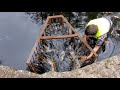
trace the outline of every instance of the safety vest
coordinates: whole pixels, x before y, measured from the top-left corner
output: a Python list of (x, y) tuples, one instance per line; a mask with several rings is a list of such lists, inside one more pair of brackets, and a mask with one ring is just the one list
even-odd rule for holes
[(102, 35), (108, 32), (109, 32), (110, 28), (110, 22), (105, 18), (96, 18), (98, 19), (94, 19), (90, 21), (87, 25), (87, 26), (92, 25), (92, 24), (97, 25), (98, 29), (98, 30), (95, 36), (93, 37), (98, 38)]

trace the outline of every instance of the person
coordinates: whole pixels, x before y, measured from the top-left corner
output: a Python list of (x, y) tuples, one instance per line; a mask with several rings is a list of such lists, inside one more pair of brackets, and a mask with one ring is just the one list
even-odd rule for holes
[[(88, 25), (87, 23), (83, 38), (85, 42), (89, 43), (87, 42), (88, 38), (96, 38), (93, 40), (96, 40), (95, 45), (93, 48), (94, 52), (96, 52), (97, 53), (100, 48), (103, 44), (106, 39), (107, 39), (108, 35), (108, 34), (111, 30), (112, 24), (113, 24), (110, 18), (108, 17), (103, 17), (95, 19), (94, 19), (88, 22)], [(83, 63), (82, 61), (81, 67), (83, 67), (87, 65), (91, 64), (95, 61), (91, 59), (94, 55), (91, 51), (90, 54), (88, 56), (84, 56)]]

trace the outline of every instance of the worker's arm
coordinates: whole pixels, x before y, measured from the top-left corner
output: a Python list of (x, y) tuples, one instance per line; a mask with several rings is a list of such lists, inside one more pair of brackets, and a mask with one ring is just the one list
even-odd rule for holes
[[(99, 50), (100, 46), (96, 45), (93, 49), (95, 53), (96, 52)], [(89, 56), (86, 57), (86, 60), (91, 58), (93, 55), (92, 51), (89, 55)]]
[[(96, 53), (102, 45), (105, 40), (106, 37), (107, 39), (107, 34), (103, 34), (105, 35), (100, 36), (97, 40), (95, 47), (93, 49)], [(90, 56), (86, 56), (85, 60), (87, 60), (93, 56), (93, 55), (92, 51), (89, 55)]]
[(86, 43), (86, 34), (84, 34), (83, 39)]

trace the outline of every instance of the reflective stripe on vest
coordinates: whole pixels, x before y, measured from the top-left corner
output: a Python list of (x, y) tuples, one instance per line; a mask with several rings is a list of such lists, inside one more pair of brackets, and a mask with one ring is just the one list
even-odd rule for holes
[(98, 31), (96, 35), (95, 34), (95, 38), (98, 38), (102, 35), (108, 32), (109, 32), (110, 28), (110, 22), (105, 18), (99, 18), (97, 19), (91, 20), (87, 25), (87, 26), (92, 25), (92, 24), (97, 25), (98, 29)]

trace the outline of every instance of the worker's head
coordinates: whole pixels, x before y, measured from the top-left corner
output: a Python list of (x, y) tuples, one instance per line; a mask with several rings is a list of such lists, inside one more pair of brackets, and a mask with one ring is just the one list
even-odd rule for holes
[(98, 29), (97, 25), (92, 24), (92, 25), (87, 26), (85, 32), (86, 35), (89, 36), (93, 36), (97, 33)]

